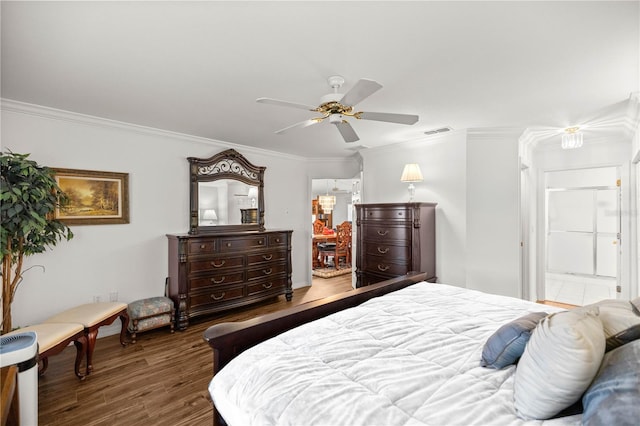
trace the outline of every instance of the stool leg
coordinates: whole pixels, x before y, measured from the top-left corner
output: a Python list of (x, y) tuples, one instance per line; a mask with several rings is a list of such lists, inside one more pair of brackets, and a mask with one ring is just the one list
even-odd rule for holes
[(134, 319), (133, 321), (132, 319), (132, 326), (131, 339), (131, 343), (134, 344), (136, 343), (136, 336), (138, 329), (138, 319)]

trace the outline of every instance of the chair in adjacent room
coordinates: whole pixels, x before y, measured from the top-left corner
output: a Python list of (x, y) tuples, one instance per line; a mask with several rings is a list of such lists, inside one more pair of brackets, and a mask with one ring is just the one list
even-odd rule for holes
[(351, 255), (351, 243), (352, 227), (351, 222), (346, 221), (336, 227), (336, 244), (319, 244), (318, 248), (321, 266), (325, 268), (327, 257), (333, 257), (333, 262), (336, 270), (340, 270), (340, 258), (344, 258), (347, 265), (350, 261)]
[(313, 224), (313, 234), (316, 235), (321, 235), (325, 226), (324, 222), (322, 220), (316, 219)]

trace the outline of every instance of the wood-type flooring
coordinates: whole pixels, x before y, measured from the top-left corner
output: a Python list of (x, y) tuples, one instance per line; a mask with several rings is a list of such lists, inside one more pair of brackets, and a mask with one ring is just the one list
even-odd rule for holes
[(79, 381), (73, 373), (75, 347), (69, 346), (59, 355), (49, 358), (49, 367), (45, 375), (39, 379), (39, 422), (40, 426), (55, 425), (73, 426), (112, 425), (212, 425), (212, 407), (207, 387), (212, 375), (212, 352), (202, 337), (207, 327), (220, 322), (240, 321), (314, 300), (351, 289), (351, 274), (330, 279), (314, 278), (312, 286), (295, 289), (292, 302), (286, 302), (284, 296), (216, 316), (204, 317), (192, 320), (187, 331), (170, 334), (168, 327), (140, 333), (136, 344), (122, 348), (117, 335), (97, 339), (93, 362), (94, 370), (84, 381)]

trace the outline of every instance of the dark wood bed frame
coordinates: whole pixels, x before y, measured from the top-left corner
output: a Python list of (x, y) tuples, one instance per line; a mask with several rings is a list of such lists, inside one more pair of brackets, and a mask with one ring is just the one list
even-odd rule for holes
[[(391, 279), (375, 284), (299, 305), (283, 310), (240, 322), (219, 323), (210, 327), (204, 332), (204, 338), (213, 350), (213, 376), (235, 357), (245, 350), (261, 342), (300, 325), (360, 304), (368, 300), (409, 286), (427, 279), (427, 274), (420, 272), (411, 272), (403, 276)], [(214, 406), (214, 425), (227, 425), (224, 420)]]

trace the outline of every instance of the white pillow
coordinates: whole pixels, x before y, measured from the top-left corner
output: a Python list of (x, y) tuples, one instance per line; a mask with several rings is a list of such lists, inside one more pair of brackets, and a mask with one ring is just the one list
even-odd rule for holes
[(600, 366), (605, 350), (605, 337), (602, 324), (598, 316), (598, 308), (594, 307), (590, 309), (580, 309), (552, 314), (543, 319), (534, 330), (516, 369), (514, 389), (515, 408), (518, 415), (525, 419), (548, 419), (578, 401), (595, 376)]
[(587, 309), (593, 307), (598, 307), (599, 311), (599, 316), (603, 325), (606, 338), (613, 336), (634, 326), (640, 324), (640, 316), (634, 312), (634, 308), (632, 302), (626, 300), (606, 299), (577, 309)]

